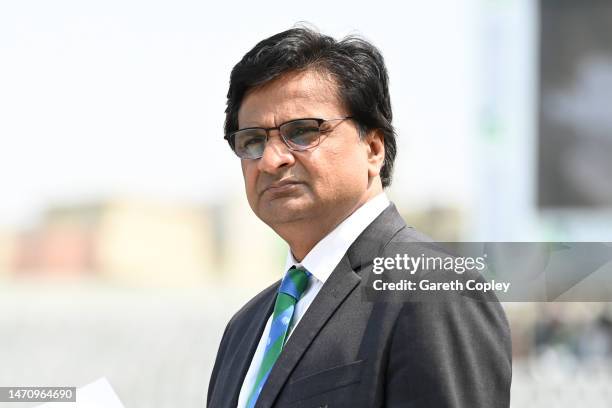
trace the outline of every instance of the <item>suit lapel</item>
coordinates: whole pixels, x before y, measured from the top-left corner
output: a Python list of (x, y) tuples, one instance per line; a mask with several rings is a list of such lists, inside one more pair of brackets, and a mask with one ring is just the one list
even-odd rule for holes
[(255, 406), (257, 408), (270, 407), (301, 357), (321, 329), (348, 295), (360, 283), (360, 277), (351, 269), (348, 259), (345, 255), (341, 261), (332, 273), (315, 298), (288, 341), (273, 367)]
[(268, 318), (272, 313), (278, 285), (275, 285), (275, 289), (270, 293), (269, 298), (263, 303), (261, 308), (252, 313), (253, 317), (245, 330), (241, 333), (243, 336), (241, 341), (238, 346), (234, 350), (236, 354), (232, 360), (230, 369), (228, 372), (237, 374), (227, 380), (231, 381), (226, 390), (227, 394), (231, 398), (230, 407), (236, 407), (238, 402), (239, 394), (245, 377)]
[(390, 203), (388, 207), (364, 230), (347, 251), (347, 255), (352, 269), (359, 272), (363, 267), (372, 263), (374, 257), (376, 257), (391, 240), (398, 231), (407, 227), (406, 223), (398, 212), (394, 204)]

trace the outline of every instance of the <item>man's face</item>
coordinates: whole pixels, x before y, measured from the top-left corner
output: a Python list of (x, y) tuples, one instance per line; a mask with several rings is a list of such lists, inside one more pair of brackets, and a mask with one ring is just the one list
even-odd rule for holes
[[(323, 134), (319, 145), (313, 149), (302, 151), (292, 151), (283, 143), (277, 130), (271, 131), (262, 157), (254, 160), (241, 160), (247, 198), (252, 209), (258, 217), (273, 228), (286, 223), (309, 221), (316, 223), (339, 222), (365, 201), (368, 184), (368, 145), (360, 140), (357, 128), (353, 120), (330, 122), (334, 127), (333, 131)], [(336, 84), (314, 71), (305, 71), (284, 75), (260, 88), (249, 91), (243, 100), (238, 114), (239, 128), (252, 127), (276, 127), (283, 123), (294, 119), (307, 118), (335, 119), (347, 116), (349, 112), (340, 102), (336, 94)]]

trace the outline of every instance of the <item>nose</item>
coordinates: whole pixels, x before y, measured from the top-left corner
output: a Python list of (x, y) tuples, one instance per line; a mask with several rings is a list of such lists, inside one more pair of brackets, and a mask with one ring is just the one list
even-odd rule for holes
[(272, 130), (270, 133), (262, 155), (258, 162), (258, 167), (259, 171), (273, 174), (277, 172), (279, 168), (292, 165), (295, 161), (295, 158), (291, 150), (285, 144), (277, 130)]

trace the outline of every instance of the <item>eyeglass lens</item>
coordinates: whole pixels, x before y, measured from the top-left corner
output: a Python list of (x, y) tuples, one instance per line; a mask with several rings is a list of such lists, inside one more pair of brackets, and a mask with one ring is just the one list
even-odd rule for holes
[[(279, 130), (289, 148), (293, 150), (305, 150), (317, 144), (320, 134), (320, 130), (318, 121), (313, 119), (306, 119), (304, 120), (297, 120), (286, 123), (280, 126)], [(237, 155), (242, 158), (257, 158), (262, 156), (264, 151), (267, 137), (265, 129), (245, 129), (245, 130), (234, 133), (234, 149)]]

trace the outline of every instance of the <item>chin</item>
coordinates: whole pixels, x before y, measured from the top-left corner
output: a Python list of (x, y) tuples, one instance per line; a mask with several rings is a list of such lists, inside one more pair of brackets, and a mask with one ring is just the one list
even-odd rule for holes
[(275, 225), (291, 223), (303, 220), (311, 217), (313, 213), (313, 206), (309, 203), (299, 202), (302, 200), (274, 200), (260, 206), (257, 215), (262, 221), (269, 225)]

